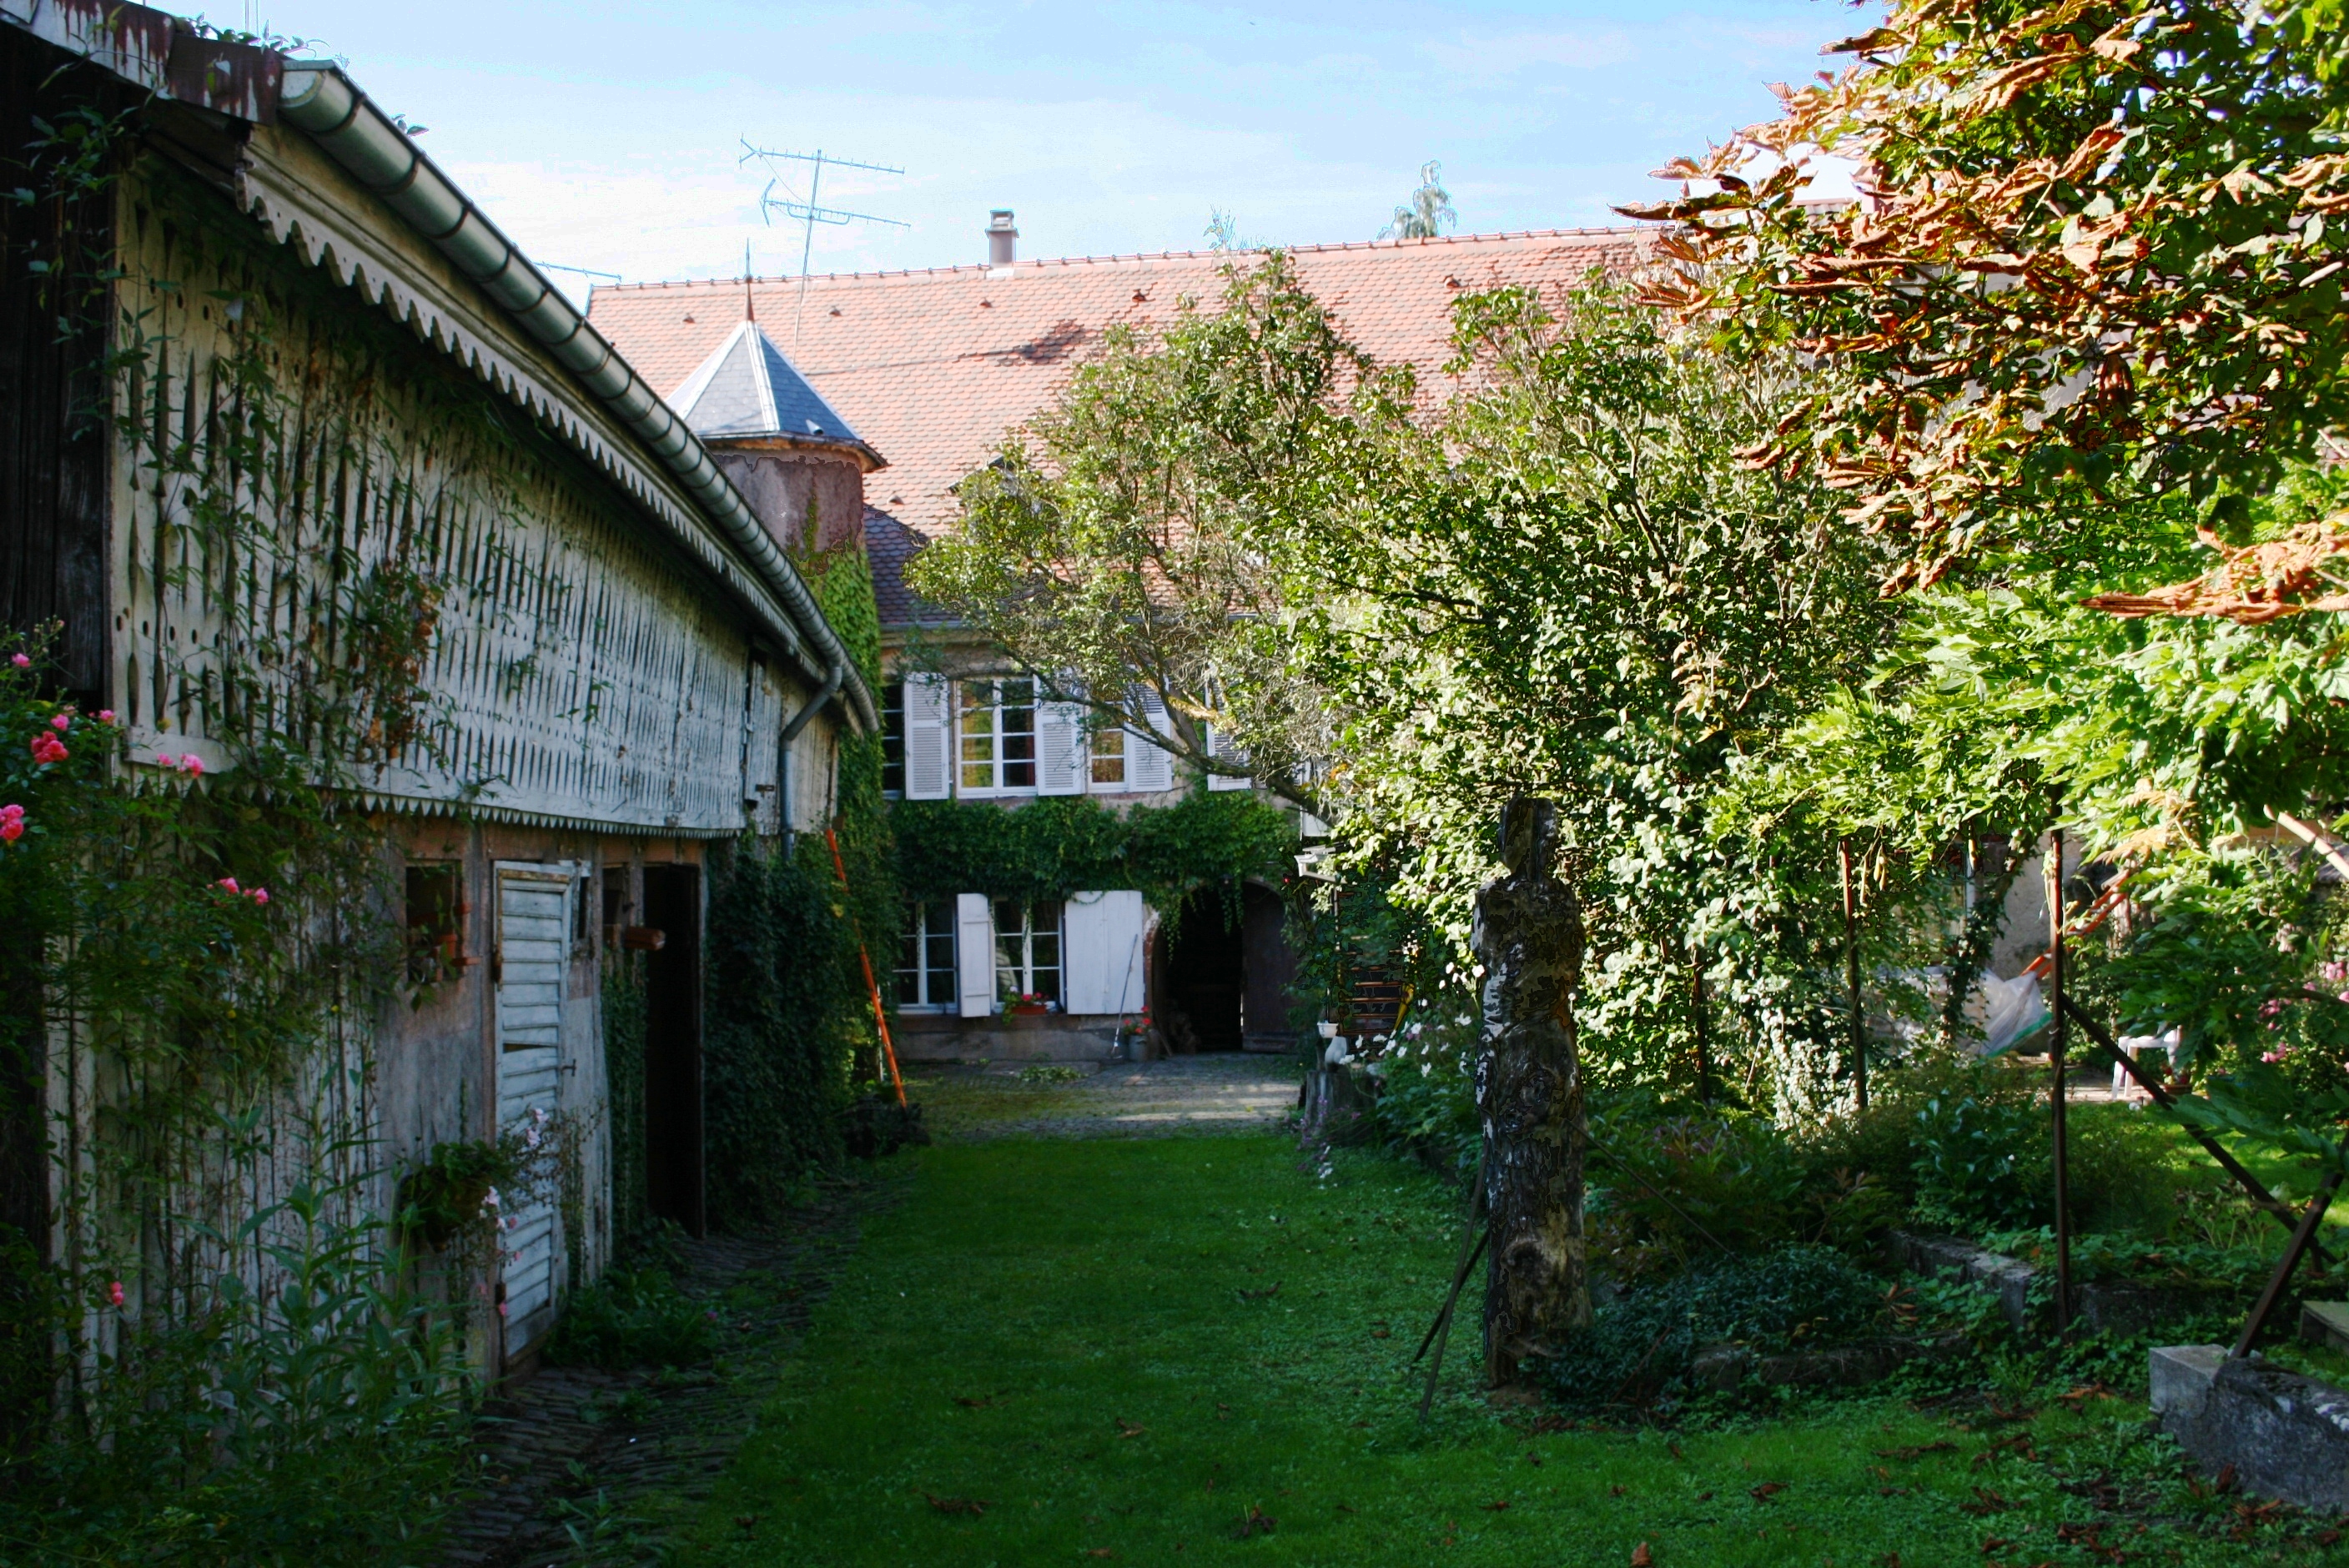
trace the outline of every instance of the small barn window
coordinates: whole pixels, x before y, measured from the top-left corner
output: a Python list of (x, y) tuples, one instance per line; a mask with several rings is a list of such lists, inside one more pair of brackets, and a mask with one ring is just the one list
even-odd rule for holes
[(995, 908), (999, 1001), (1041, 1001), (1057, 1006), (1062, 999), (1061, 940), (1061, 907), (1058, 903), (1022, 903), (1017, 901), (998, 900)]
[(951, 1010), (957, 1002), (956, 954), (955, 913), (952, 905), (915, 904), (908, 912), (905, 928), (902, 936), (896, 974), (899, 1006), (905, 1008)]
[(905, 789), (905, 687), (903, 682), (891, 682), (884, 686), (882, 707), (884, 753), (882, 788), (885, 796), (901, 797)]
[(1021, 680), (967, 681), (961, 685), (959, 764), (960, 786), (965, 793), (1032, 789), (1036, 786), (1036, 715), (1033, 683)]
[(405, 872), (405, 921), (408, 976), (412, 985), (428, 985), (460, 977), (464, 966), (463, 920), (464, 911), (462, 865), (452, 861), (409, 863)]

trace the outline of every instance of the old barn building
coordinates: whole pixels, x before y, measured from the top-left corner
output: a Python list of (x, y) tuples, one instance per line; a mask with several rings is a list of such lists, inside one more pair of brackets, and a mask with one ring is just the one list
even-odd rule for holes
[[(750, 394), (767, 468), (715, 456), (645, 378), (340, 68), (209, 36), (162, 13), (94, 0), (50, 0), (0, 15), (0, 122), (8, 150), (35, 150), (7, 183), (60, 182), (6, 211), (7, 270), (0, 304), (0, 608), (19, 632), (55, 623), (62, 686), (129, 727), (131, 771), (162, 788), (230, 788), (264, 747), (309, 747), (389, 834), (380, 899), (406, 936), (406, 972), (336, 1016), (338, 1033), (248, 1138), (129, 1214), (98, 1201), (127, 1079), (109, 1067), (109, 1037), (50, 997), (46, 1059), (6, 1107), (10, 1220), (66, 1262), (101, 1256), (159, 1311), (206, 1267), (268, 1265), (207, 1250), (202, 1222), (264, 1211), (331, 1155), (376, 1214), (434, 1150), (559, 1126), (569, 1153), (560, 1189), (509, 1209), (485, 1277), (481, 1364), (507, 1367), (544, 1336), (564, 1294), (601, 1269), (620, 1209), (703, 1225), (702, 1073), (702, 915), (712, 861), (739, 841), (820, 827), (831, 810), (835, 738), (877, 727), (880, 708), (786, 553), (809, 517), (853, 533), (872, 449), (821, 432), (721, 364), (700, 401)], [(622, 946), (640, 952), (644, 1037), (608, 1056), (605, 982)], [(79, 115), (114, 139), (86, 170), (44, 154), (43, 128)], [(374, 660), (414, 686), (372, 717), (359, 707)], [(847, 465), (840, 480), (792, 469), (809, 450)]]
[[(1017, 804), (1042, 797), (1085, 794), (1123, 810), (1164, 805), (1196, 785), (1142, 733), (1097, 736), (1089, 749), (1074, 716), (1044, 703), (988, 649), (905, 590), (905, 562), (959, 519), (956, 486), (994, 457), (1006, 434), (1048, 405), (1114, 324), (1146, 329), (1170, 320), (1183, 297), (1212, 299), (1247, 253), (1191, 253), (1018, 261), (1012, 213), (993, 214), (986, 263), (912, 272), (597, 287), (589, 317), (657, 387), (691, 389), (758, 330), (772, 335), (766, 354), (890, 459), (885, 471), (864, 468), (863, 520), (893, 673), (882, 699), (893, 752), (888, 789), (900, 799)], [(1164, 1037), (1192, 1049), (1286, 1048), (1291, 1042), (1283, 905), (1273, 887), (1247, 887), (1239, 919), (1184, 919), (1167, 942), (1133, 890), (1097, 890), (1039, 906), (965, 891), (916, 890), (899, 946), (899, 1040), (909, 1055), (1104, 1057), (1123, 1017), (1148, 1008)], [(1452, 300), (1462, 292), (1513, 284), (1549, 288), (1637, 264), (1651, 253), (1652, 230), (1545, 232), (1299, 247), (1290, 253), (1299, 275), (1359, 345), (1382, 362), (1413, 362), (1433, 397), (1446, 395)], [(1247, 788), (1243, 779), (1210, 776), (1206, 788)], [(696, 425), (721, 450), (720, 430)]]

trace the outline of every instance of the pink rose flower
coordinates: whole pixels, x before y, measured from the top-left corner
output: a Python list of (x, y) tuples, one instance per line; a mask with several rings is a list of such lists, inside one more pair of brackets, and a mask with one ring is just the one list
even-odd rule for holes
[(235, 879), (232, 876), (220, 879), (215, 885), (233, 894), (242, 892)]
[(190, 752), (181, 758), (181, 768), (191, 778), (201, 778), (205, 770), (201, 757)]
[(115, 721), (115, 711), (110, 709), (101, 709), (98, 717), (100, 722), (111, 724)]
[(45, 732), (36, 736), (30, 746), (30, 751), (36, 765), (48, 765), (66, 760), (70, 754), (53, 733)]
[(502, 1319), (509, 1316), (509, 1305), (502, 1300), (497, 1306), (498, 1313)]
[(269, 902), (269, 893), (265, 888), (257, 888), (253, 890), (250, 896), (256, 904), (265, 906)]
[(29, 667), (32, 662), (29, 656), (20, 652), (11, 656), (11, 662), (15, 667), (22, 669)]
[(23, 818), (19, 816), (0, 819), (0, 841), (12, 843), (21, 839), (25, 830)]
[(119, 1309), (125, 1305), (125, 1291), (122, 1283), (118, 1279), (109, 1284), (109, 1299), (112, 1305)]
[(50, 721), (51, 727), (60, 732), (69, 729), (72, 720), (70, 714), (61, 712), (54, 716)]

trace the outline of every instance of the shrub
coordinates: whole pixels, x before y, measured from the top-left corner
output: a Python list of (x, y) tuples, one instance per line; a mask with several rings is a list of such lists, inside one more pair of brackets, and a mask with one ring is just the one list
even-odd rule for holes
[(589, 1365), (615, 1371), (643, 1365), (685, 1367), (706, 1359), (715, 1348), (716, 1312), (683, 1294), (667, 1269), (648, 1265), (634, 1268), (614, 1268), (596, 1283), (574, 1295), (548, 1346), (544, 1357), (551, 1365)]
[(1748, 1257), (1716, 1257), (1665, 1282), (1636, 1287), (1597, 1313), (1590, 1326), (1569, 1339), (1551, 1366), (1552, 1385), (1562, 1402), (1582, 1407), (1651, 1403), (1678, 1387), (1700, 1347), (1717, 1343), (1736, 1343), (1764, 1353), (1840, 1340), (1865, 1333), (1878, 1322), (1886, 1297), (1881, 1284), (1830, 1248), (1798, 1243)]
[(1917, 1221), (1925, 1225), (1972, 1234), (2033, 1224), (2044, 1216), (2052, 1192), (2046, 1119), (2028, 1106), (1966, 1096), (1931, 1099), (1914, 1113), (1918, 1133), (1912, 1171)]

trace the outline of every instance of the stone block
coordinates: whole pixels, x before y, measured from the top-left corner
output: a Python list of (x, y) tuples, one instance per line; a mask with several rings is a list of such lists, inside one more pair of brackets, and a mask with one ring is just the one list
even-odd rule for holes
[(1912, 1272), (1921, 1274), (1954, 1274), (1997, 1296), (2002, 1315), (2018, 1332), (2028, 1325), (2028, 1295), (2035, 1273), (2030, 1265), (2009, 1256), (1983, 1250), (1961, 1238), (1896, 1232), (1891, 1233), (1887, 1241), (1896, 1261)]
[(2349, 1349), (2349, 1302), (2304, 1302), (2299, 1327), (2300, 1337), (2306, 1341), (2325, 1345), (2336, 1349)]
[(2258, 1357), (2233, 1361), (2220, 1346), (2160, 1347), (2151, 1353), (2149, 1367), (2153, 1409), (2158, 1423), (2207, 1473), (2230, 1468), (2244, 1491), (2324, 1513), (2349, 1511), (2349, 1391), (2283, 1369)]
[(1701, 1346), (1692, 1363), (1688, 1378), (1694, 1386), (1722, 1393), (1733, 1393), (1754, 1367), (1754, 1357), (1750, 1348), (1732, 1344)]
[(2074, 1287), (2075, 1320), (2091, 1331), (2124, 1335), (2146, 1334), (2162, 1324), (2239, 1305), (2236, 1293), (2222, 1289), (2172, 1285), (2153, 1285), (2127, 1281), (2081, 1283)]

